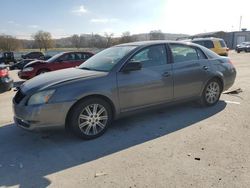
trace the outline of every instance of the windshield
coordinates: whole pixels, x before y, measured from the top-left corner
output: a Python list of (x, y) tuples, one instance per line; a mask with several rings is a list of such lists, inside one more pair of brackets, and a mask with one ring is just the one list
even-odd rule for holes
[(82, 64), (81, 64), (79, 68), (82, 69), (92, 70), (109, 72), (118, 62), (121, 59), (127, 54), (131, 51), (137, 47), (135, 46), (120, 46), (116, 47), (112, 47), (104, 50), (95, 55)]
[(62, 55), (64, 54), (62, 53), (58, 53), (60, 54), (57, 54), (47, 60), (46, 62), (51, 63), (55, 61), (56, 60), (58, 60), (56, 59)]

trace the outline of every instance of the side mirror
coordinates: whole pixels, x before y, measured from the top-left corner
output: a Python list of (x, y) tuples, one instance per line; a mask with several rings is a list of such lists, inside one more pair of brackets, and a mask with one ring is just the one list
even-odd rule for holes
[(62, 59), (58, 59), (56, 62), (60, 63), (64, 61)]
[(123, 72), (127, 73), (133, 71), (141, 70), (142, 66), (140, 62), (128, 62), (124, 67), (122, 71)]

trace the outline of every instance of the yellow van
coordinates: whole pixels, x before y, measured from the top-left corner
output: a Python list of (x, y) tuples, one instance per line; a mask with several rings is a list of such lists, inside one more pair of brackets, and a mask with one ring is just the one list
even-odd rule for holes
[(230, 49), (228, 49), (224, 40), (220, 38), (195, 38), (191, 40), (191, 42), (201, 45), (213, 51), (219, 55), (224, 56), (228, 56), (228, 50)]

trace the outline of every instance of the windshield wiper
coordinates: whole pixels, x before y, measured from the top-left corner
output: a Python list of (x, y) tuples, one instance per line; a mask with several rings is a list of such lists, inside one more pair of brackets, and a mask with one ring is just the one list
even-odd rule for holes
[(94, 71), (105, 72), (109, 72), (105, 70), (94, 69), (92, 68), (82, 67), (78, 69), (89, 70)]
[(82, 67), (79, 69), (88, 70), (94, 70), (86, 67)]

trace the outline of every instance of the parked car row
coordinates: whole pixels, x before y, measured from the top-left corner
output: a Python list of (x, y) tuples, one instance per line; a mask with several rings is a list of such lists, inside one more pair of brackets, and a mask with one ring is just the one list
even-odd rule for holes
[[(114, 120), (139, 111), (158, 106), (184, 101), (197, 101), (203, 106), (211, 106), (217, 104), (222, 92), (228, 89), (233, 85), (236, 75), (236, 70), (229, 58), (220, 56), (205, 47), (189, 42), (153, 41), (138, 42), (119, 45), (103, 50), (87, 60), (78, 67), (51, 72), (37, 76), (27, 81), (20, 87), (13, 100), (13, 107), (15, 124), (27, 130), (36, 130), (52, 128), (66, 128), (70, 129), (78, 136), (85, 139), (93, 139), (103, 134)], [(43, 70), (52, 64), (53, 70), (58, 68), (62, 62), (74, 61), (84, 54), (74, 53), (61, 53), (45, 62), (36, 62), (26, 65), (20, 75), (26, 78), (36, 76), (38, 69)]]
[(35, 60), (30, 62), (23, 66), (23, 68), (18, 72), (18, 76), (22, 79), (30, 79), (40, 74), (41, 74), (52, 71), (68, 68), (75, 67), (80, 65), (85, 61), (92, 56), (93, 56), (93, 53), (87, 52), (64, 52), (56, 55), (52, 57), (46, 61), (40, 60)]
[[(68, 52), (60, 53), (54, 56), (49, 58), (48, 60), (43, 60), (47, 58), (40, 52), (31, 52), (27, 54), (22, 56), (23, 59), (17, 62), (14, 59), (14, 55), (13, 52), (4, 52), (3, 55), (2, 59), (0, 58), (2, 61), (0, 69), (1, 86), (0, 88), (1, 92), (10, 90), (13, 85), (13, 80), (8, 77), (8, 69), (11, 70), (19, 69), (18, 76), (22, 79), (28, 79), (32, 78), (37, 75), (47, 72), (78, 66), (81, 64), (93, 55), (93, 53), (87, 52)], [(10, 64), (11, 60), (15, 61), (12, 65), (7, 65)], [(32, 58), (33, 59), (28, 59), (28, 58)]]

